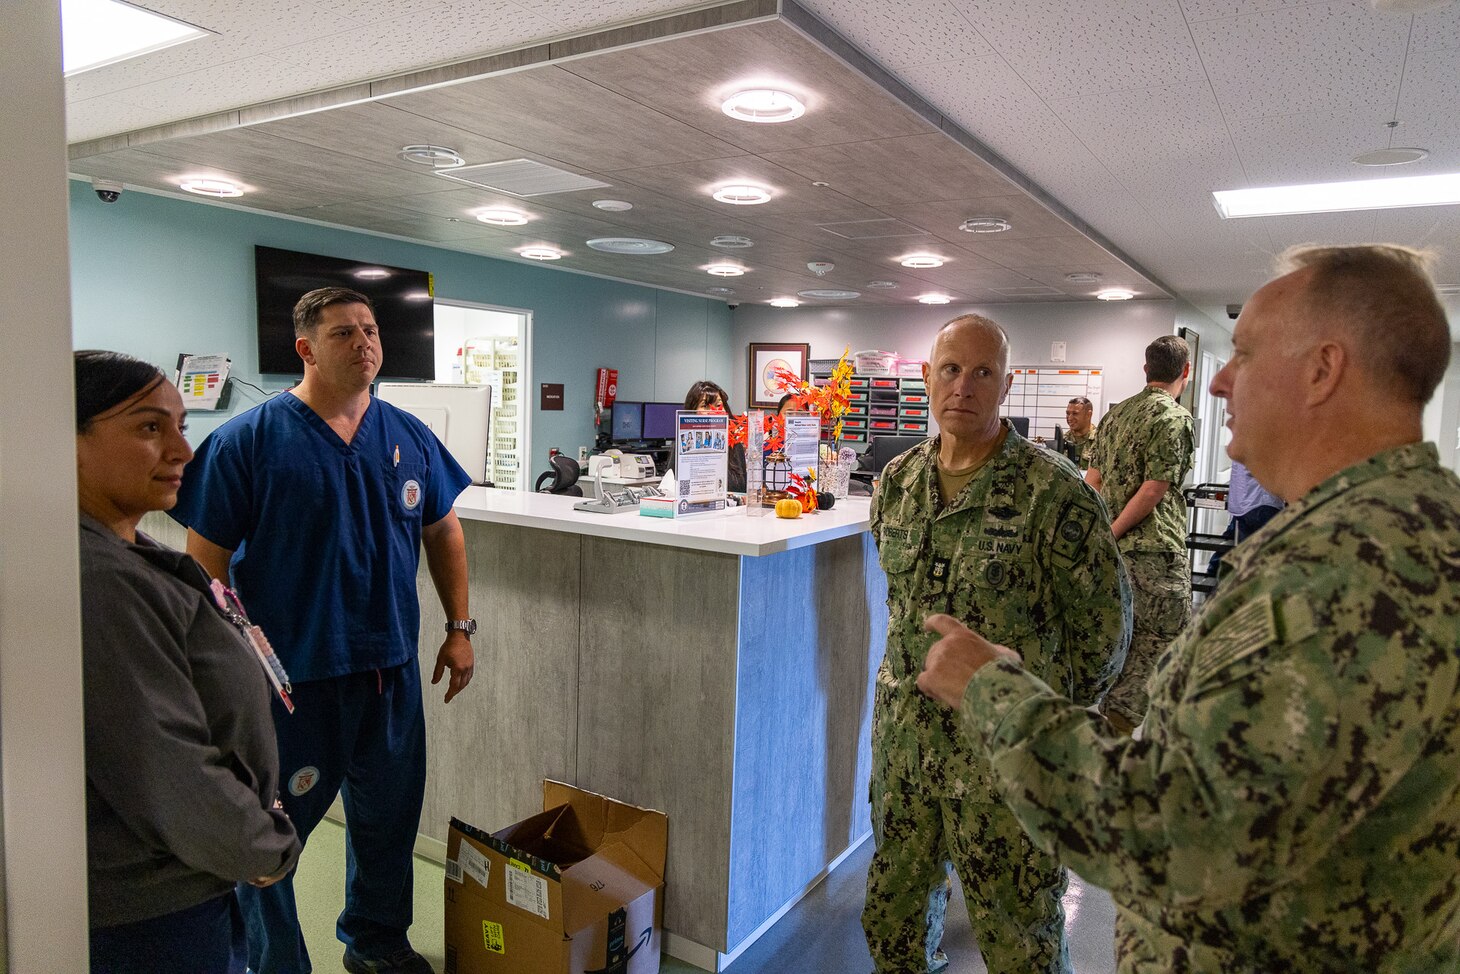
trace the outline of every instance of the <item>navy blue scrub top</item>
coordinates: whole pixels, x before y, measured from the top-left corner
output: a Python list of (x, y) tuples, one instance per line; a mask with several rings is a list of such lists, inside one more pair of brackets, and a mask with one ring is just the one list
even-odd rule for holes
[(309, 406), (287, 392), (229, 421), (207, 437), (184, 472), (183, 485), (171, 516), (214, 544), (236, 551), (231, 563), (232, 583), (251, 619), (263, 629), (293, 681), (301, 682), (398, 665), (416, 657), (420, 618), (416, 586), (422, 527), (445, 517), (470, 478), (421, 420), (373, 397), (352, 442), (348, 445)]

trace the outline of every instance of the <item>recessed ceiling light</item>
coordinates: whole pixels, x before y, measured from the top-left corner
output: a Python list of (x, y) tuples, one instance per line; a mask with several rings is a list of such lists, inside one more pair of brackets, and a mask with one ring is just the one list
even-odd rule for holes
[(1102, 277), (1101, 273), (1093, 272), (1073, 272), (1065, 275), (1065, 281), (1078, 284), (1090, 284), (1098, 282)]
[(157, 13), (114, 0), (62, 0), (61, 9), (63, 32), (63, 73), (67, 76), (109, 65), (207, 36), (210, 32)]
[(725, 234), (716, 236), (710, 240), (710, 244), (715, 247), (725, 249), (743, 249), (753, 247), (753, 240), (747, 236)]
[(402, 295), (405, 300), (414, 301), (428, 301), (432, 300), (432, 295), (427, 291), (421, 290), (408, 292)]
[(959, 229), (965, 232), (985, 234), (1004, 232), (1012, 229), (1012, 224), (1007, 220), (995, 217), (978, 217), (967, 220), (960, 224)]
[(1117, 301), (1130, 300), (1135, 296), (1134, 292), (1128, 289), (1120, 288), (1108, 288), (1097, 292), (1096, 296), (1099, 300), (1106, 301)]
[(1425, 149), (1412, 147), (1397, 147), (1377, 150), (1357, 155), (1351, 160), (1354, 164), (1370, 167), (1380, 167), (1402, 165), (1422, 160), (1428, 157), (1429, 151)]
[(650, 255), (666, 253), (675, 250), (674, 245), (661, 241), (642, 238), (615, 237), (589, 239), (586, 243), (590, 248), (604, 252), (631, 255)]
[(774, 123), (788, 121), (801, 117), (805, 112), (805, 105), (789, 92), (772, 89), (750, 89), (734, 94), (722, 104), (722, 110), (726, 115), (739, 120), (761, 123)]
[(627, 201), (619, 200), (603, 199), (593, 201), (592, 206), (601, 210), (614, 212), (627, 211), (633, 209), (633, 204)]
[(365, 268), (354, 272), (354, 276), (358, 278), (368, 280), (376, 280), (385, 278), (390, 276), (389, 272), (381, 268)]
[(860, 292), (854, 290), (830, 288), (822, 288), (820, 289), (810, 289), (798, 291), (798, 296), (806, 298), (834, 300), (848, 300), (860, 297)]
[(503, 208), (493, 208), (479, 211), (475, 215), (477, 220), (484, 223), (500, 226), (521, 226), (529, 222), (529, 216), (519, 211)]
[(719, 187), (712, 195), (715, 200), (736, 205), (754, 205), (764, 203), (771, 199), (771, 191), (762, 187), (745, 184), (733, 184)]
[(921, 269), (941, 267), (944, 263), (944, 259), (935, 255), (927, 254), (913, 254), (901, 258), (899, 262), (904, 267)]
[(745, 271), (744, 268), (737, 265), (729, 264), (713, 264), (706, 267), (705, 269), (709, 274), (722, 277), (732, 277), (744, 275)]
[(232, 198), (242, 196), (244, 192), (242, 187), (230, 181), (212, 178), (190, 178), (182, 181), (179, 185), (181, 189), (190, 193), (218, 198)]
[(1259, 216), (1397, 208), (1460, 203), (1460, 173), (1256, 188), (1213, 192), (1214, 201), (1220, 215), (1227, 219)]
[(921, 303), (929, 305), (943, 305), (951, 302), (951, 298), (947, 295), (934, 293), (930, 293), (919, 296), (917, 300)]
[(720, 286), (712, 286), (706, 288), (707, 293), (726, 295), (735, 293), (735, 289), (730, 287)]
[(899, 286), (896, 282), (884, 280), (868, 281), (865, 285), (868, 289), (885, 290), (895, 289)]
[(547, 247), (529, 247), (518, 251), (519, 255), (527, 259), (542, 261), (558, 260), (563, 256), (561, 252), (553, 248)]
[(769, 304), (774, 307), (781, 308), (795, 308), (800, 306), (800, 302), (790, 298), (778, 298), (770, 300)]
[(465, 159), (454, 150), (447, 147), (424, 144), (402, 146), (397, 155), (402, 160), (436, 169), (455, 168), (465, 165)]

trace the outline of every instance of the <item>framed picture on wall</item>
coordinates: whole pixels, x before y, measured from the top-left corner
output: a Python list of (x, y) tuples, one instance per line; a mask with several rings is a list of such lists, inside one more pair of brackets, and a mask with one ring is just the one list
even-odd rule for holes
[(1178, 331), (1178, 336), (1185, 340), (1189, 347), (1189, 359), (1191, 370), (1191, 377), (1179, 401), (1195, 418), (1198, 414), (1198, 364), (1200, 360), (1200, 333), (1191, 328), (1181, 327)]
[(748, 386), (751, 408), (764, 407), (774, 408), (784, 393), (779, 388), (774, 374), (776, 369), (783, 368), (796, 375), (804, 382), (808, 377), (809, 343), (750, 343), (748, 354)]

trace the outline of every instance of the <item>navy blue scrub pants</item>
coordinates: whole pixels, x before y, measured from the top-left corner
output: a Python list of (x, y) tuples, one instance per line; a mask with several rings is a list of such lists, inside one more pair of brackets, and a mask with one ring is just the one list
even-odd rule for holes
[(186, 909), (143, 921), (90, 930), (90, 974), (243, 974), (245, 967), (245, 943), (244, 926), (235, 894), (231, 891), (225, 895)]
[[(342, 794), (346, 820), (346, 905), (337, 922), (338, 940), (367, 957), (384, 955), (407, 946), (407, 930), (412, 922), (413, 848), (421, 814), (425, 777), (425, 730), (418, 663), (414, 659), (398, 667), (294, 684), (295, 714), (287, 714), (276, 699), (273, 704), (280, 756), (281, 800), (303, 843), (328, 810), (337, 793)], [(292, 873), (266, 890), (240, 884), (239, 895), (247, 925), (249, 968), (257, 974), (309, 974), (312, 968), (299, 926)]]

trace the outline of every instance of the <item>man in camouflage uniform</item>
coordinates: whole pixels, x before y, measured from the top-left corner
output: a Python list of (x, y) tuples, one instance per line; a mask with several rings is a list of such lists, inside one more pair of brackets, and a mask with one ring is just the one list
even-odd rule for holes
[(1067, 405), (1066, 414), (1067, 428), (1063, 436), (1062, 453), (1083, 472), (1090, 467), (1093, 454), (1093, 445), (1097, 427), (1093, 422), (1093, 404), (1087, 397), (1079, 396), (1071, 399)]
[(1018, 663), (1018, 655), (986, 642), (947, 616), (929, 621), (944, 636), (931, 651), (919, 687), (959, 710), (964, 738), (990, 758), (998, 790), (1036, 842), (1113, 895), (1118, 908), (1117, 955), (1122, 974), (1166, 972), (1436, 974), (1460, 971), (1460, 480), (1439, 466), (1435, 446), (1421, 442), (1421, 410), (1444, 375), (1451, 348), (1446, 319), (1418, 254), (1403, 247), (1302, 248), (1288, 257), (1295, 269), (1259, 290), (1236, 322), (1233, 358), (1212, 383), (1212, 392), (1230, 401), (1231, 454), (1290, 505), (1233, 552), (1215, 594), (1159, 663), (1142, 740), (1123, 738)]
[(976, 938), (991, 972), (1058, 974), (1068, 970), (1061, 902), (1067, 877), (1056, 861), (1032, 846), (1007, 809), (992, 795), (986, 762), (959, 739), (954, 717), (917, 693), (914, 683), (931, 640), (922, 627), (928, 613), (948, 613), (1017, 644), (1039, 674), (1075, 699), (1095, 705), (1119, 672), (1127, 636), (1130, 594), (1101, 500), (1064, 460), (1027, 442), (997, 415), (1009, 387), (1008, 340), (995, 323), (973, 315), (953, 319), (939, 334), (924, 375), (941, 434), (888, 464), (872, 504), (871, 527), (888, 581), (890, 615), (886, 655), (876, 680), (871, 797), (877, 849), (870, 868), (863, 924), (877, 971), (918, 974), (947, 965), (939, 950), (947, 901), (947, 863), (951, 860), (960, 874)]
[(1148, 384), (1140, 393), (1113, 406), (1101, 423), (1086, 480), (1100, 492), (1113, 516), (1112, 529), (1130, 576), (1133, 593), (1133, 628), (1125, 668), (1105, 701), (1105, 710), (1116, 727), (1129, 732), (1141, 723), (1147, 708), (1147, 684), (1158, 657), (1184, 627), (1191, 609), (1190, 565), (1185, 544), (1187, 517), (1180, 486), (1190, 470), (1194, 454), (1194, 426), (1191, 414), (1177, 402), (1190, 377), (1189, 348), (1183, 339), (1164, 335), (1147, 346), (1145, 368)]

